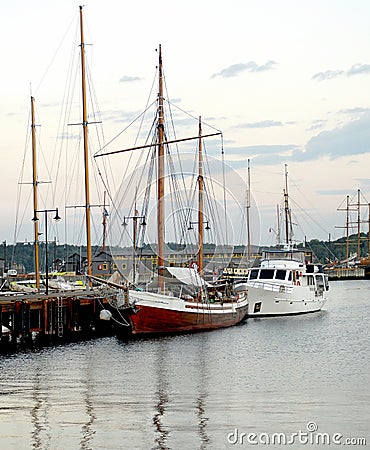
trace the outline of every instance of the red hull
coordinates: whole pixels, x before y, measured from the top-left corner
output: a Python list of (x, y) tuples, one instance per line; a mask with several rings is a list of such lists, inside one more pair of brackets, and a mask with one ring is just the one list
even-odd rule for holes
[[(233, 312), (229, 306), (219, 312), (212, 311), (212, 307), (199, 311), (197, 307), (189, 307), (189, 311), (180, 311), (143, 305), (136, 305), (136, 312), (130, 312), (129, 318), (132, 330), (132, 334), (136, 335), (147, 334), (163, 334), (200, 331), (234, 326), (243, 320), (246, 316), (248, 308), (247, 304), (237, 306), (236, 311)], [(190, 309), (194, 309), (193, 313)]]

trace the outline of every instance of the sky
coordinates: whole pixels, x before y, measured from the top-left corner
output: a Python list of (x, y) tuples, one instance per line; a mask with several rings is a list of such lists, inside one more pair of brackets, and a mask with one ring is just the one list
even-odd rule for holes
[[(84, 9), (86, 51), (106, 142), (129, 123), (145, 106), (157, 62), (155, 49), (162, 45), (167, 87), (175, 103), (223, 132), (225, 161), (240, 181), (246, 180), (248, 158), (250, 165), (253, 221), (258, 224), (252, 234), (253, 243), (273, 244), (275, 240), (277, 204), (281, 202), (286, 164), (288, 172), (289, 190), (294, 218), (301, 221), (296, 230), (296, 239), (335, 239), (344, 235), (345, 212), (341, 211), (348, 195), (351, 203), (357, 201), (357, 190), (361, 189), (361, 204), (370, 202), (370, 89), (370, 2), (366, 0), (231, 0), (227, 3), (217, 0), (159, 1), (139, 0), (135, 2), (85, 0)], [(79, 2), (66, 0), (62, 2), (16, 0), (2, 4), (0, 35), (2, 46), (2, 74), (0, 111), (2, 136), (0, 147), (2, 166), (0, 240), (10, 243), (33, 240), (31, 197), (22, 198), (27, 207), (19, 207), (20, 185), (29, 190), (31, 178), (31, 161), (29, 133), (30, 94), (36, 99), (40, 168), (39, 179), (50, 182), (54, 172), (45, 168), (55, 160), (56, 137), (60, 131), (60, 105), (66, 93), (66, 75), (71, 56), (63, 48), (68, 47), (69, 37), (77, 32)], [(50, 198), (41, 193), (40, 209), (55, 208)], [(237, 195), (241, 205), (245, 200), (245, 187), (241, 184)], [(360, 216), (366, 220), (369, 211), (364, 205)], [(76, 124), (80, 121), (77, 111), (71, 121)]]

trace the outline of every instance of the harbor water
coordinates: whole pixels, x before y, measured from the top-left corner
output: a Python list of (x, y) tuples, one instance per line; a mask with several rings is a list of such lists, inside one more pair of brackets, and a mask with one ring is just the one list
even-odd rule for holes
[(90, 341), (0, 356), (0, 449), (41, 449), (59, 450), (90, 449), (180, 449), (285, 448), (326, 448), (348, 445), (357, 448), (370, 448), (370, 281), (332, 281), (330, 299), (321, 312), (301, 316), (251, 319), (239, 326), (216, 331), (123, 342), (113, 336)]

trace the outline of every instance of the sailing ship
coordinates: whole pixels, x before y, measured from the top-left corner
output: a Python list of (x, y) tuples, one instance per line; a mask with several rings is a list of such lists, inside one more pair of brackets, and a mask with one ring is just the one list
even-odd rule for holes
[(285, 165), (284, 213), (285, 219), (285, 243), (274, 248), (263, 250), (260, 266), (249, 269), (248, 277), (246, 282), (236, 284), (235, 289), (240, 292), (244, 291), (248, 292), (248, 316), (252, 317), (301, 314), (320, 311), (327, 301), (329, 288), (328, 277), (324, 274), (322, 265), (313, 263), (313, 252), (304, 248), (296, 248), (293, 243), (293, 235), (288, 191), (287, 170)]
[[(221, 133), (202, 134), (202, 124), (199, 117), (198, 135), (192, 138), (168, 140), (165, 135), (162, 55), (161, 46), (159, 46), (159, 56), (158, 73), (159, 87), (156, 105), (156, 124), (155, 143), (136, 148), (153, 147), (157, 167), (156, 176), (157, 195), (156, 204), (157, 244), (156, 249), (157, 273), (153, 278), (151, 283), (141, 286), (137, 285), (130, 289), (115, 283), (109, 283), (110, 286), (124, 289), (124, 294), (116, 298), (116, 314), (117, 322), (122, 323), (122, 316), (129, 322), (132, 335), (162, 334), (200, 331), (233, 326), (239, 323), (245, 318), (248, 306), (247, 292), (237, 293), (232, 290), (230, 285), (226, 284), (217, 287), (205, 281), (203, 263), (203, 231), (205, 222), (203, 209), (204, 193), (203, 160), (202, 142), (205, 137), (217, 135)], [(165, 256), (164, 232), (165, 218), (164, 212), (165, 196), (165, 171), (164, 162), (168, 144), (191, 139), (198, 141), (198, 160), (197, 179), (198, 201), (197, 209), (198, 213), (197, 222), (190, 222), (190, 225), (198, 223), (198, 247), (196, 264), (192, 261), (187, 267), (166, 267)], [(135, 199), (134, 216), (135, 226), (140, 216), (145, 222), (146, 216), (137, 214)], [(105, 152), (95, 156), (105, 156), (116, 152)], [(134, 251), (136, 247), (136, 236), (133, 242)], [(123, 327), (124, 331), (128, 328)]]

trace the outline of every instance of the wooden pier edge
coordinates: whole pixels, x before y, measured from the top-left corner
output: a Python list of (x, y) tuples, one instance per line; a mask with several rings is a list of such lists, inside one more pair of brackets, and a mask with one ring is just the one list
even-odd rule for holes
[(100, 319), (100, 312), (104, 309), (113, 311), (110, 300), (114, 293), (93, 291), (53, 293), (49, 295), (39, 294), (20, 295), (1, 297), (0, 302), (0, 353), (12, 349), (40, 345), (50, 345), (63, 342), (70, 342), (114, 334), (114, 324), (110, 321)]

